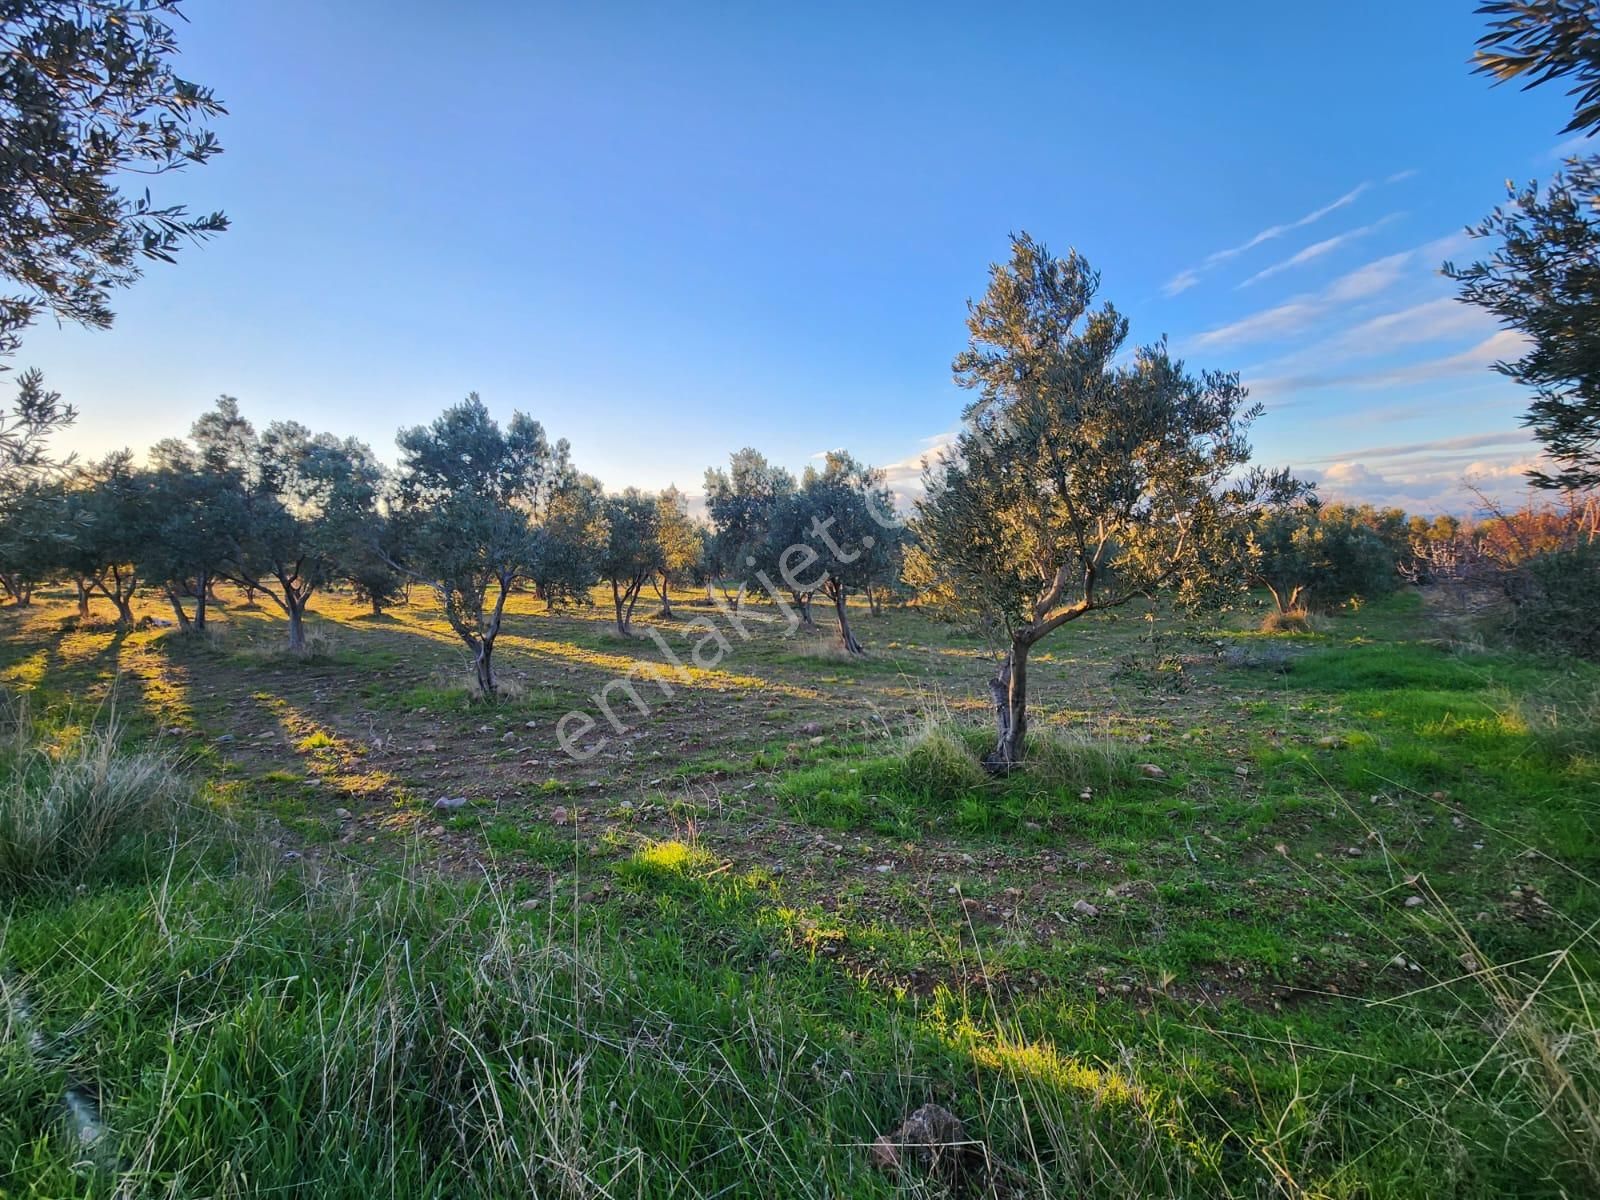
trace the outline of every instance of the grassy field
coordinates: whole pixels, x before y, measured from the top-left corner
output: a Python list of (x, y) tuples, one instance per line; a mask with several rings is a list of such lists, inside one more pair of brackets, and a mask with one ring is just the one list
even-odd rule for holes
[[(65, 594), (1, 613), (0, 678), (13, 700), (10, 807), (0, 802), (0, 842), (24, 845), (23, 812), (65, 762), (92, 778), (113, 743), (183, 786), (145, 789), (123, 836), (101, 836), (93, 861), (28, 849), (0, 866), (0, 1196), (1331, 1196), (1584, 1196), (1600, 1191), (1597, 822), (1600, 818), (1600, 669), (1498, 653), (1436, 619), (1429, 598), (1412, 591), (1294, 635), (1259, 635), (1248, 612), (1212, 628), (1135, 612), (1062, 630), (1033, 661), (1036, 742), (1028, 770), (994, 781), (977, 772), (992, 668), (982, 644), (909, 609), (854, 619), (869, 656), (843, 662), (823, 635), (785, 638), (771, 608), (749, 609), (744, 636), (685, 594), (675, 620), (645, 620), (685, 664), (713, 621), (732, 647), (717, 664), (637, 685), (648, 714), (613, 692), (620, 733), (601, 721), (580, 764), (559, 749), (556, 722), (641, 662), (663, 661), (656, 640), (615, 636), (602, 609), (553, 615), (518, 597), (498, 652), (510, 695), (495, 706), (472, 702), (463, 651), (427, 598), (377, 620), (336, 595), (317, 602), (315, 656), (283, 656), (281, 621), (229, 594), (209, 637), (78, 624)], [(954, 1111), (975, 1144), (963, 1179), (876, 1168), (869, 1143), (927, 1100)]]

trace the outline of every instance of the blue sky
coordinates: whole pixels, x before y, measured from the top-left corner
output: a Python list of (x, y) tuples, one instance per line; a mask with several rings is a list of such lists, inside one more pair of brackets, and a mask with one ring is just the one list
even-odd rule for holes
[(795, 467), (830, 446), (902, 470), (955, 426), (964, 396), (950, 381), (950, 361), (964, 343), (964, 307), (1015, 229), (1087, 255), (1140, 341), (1164, 334), (1193, 366), (1237, 369), (1269, 408), (1254, 435), (1259, 458), (1323, 479), (1324, 493), (1434, 510), (1462, 505), (1465, 473), (1505, 493), (1533, 452), (1517, 423), (1527, 398), (1484, 365), (1516, 348), (1436, 275), (1440, 259), (1469, 253), (1460, 231), (1501, 199), (1505, 179), (1549, 175), (1568, 107), (1559, 93), (1492, 89), (1466, 66), (1481, 25), (1469, 0), (1003, 5), (539, 4), (191, 0), (182, 68), (228, 102), (223, 156), (191, 176), (158, 182), (157, 196), (228, 211), (235, 228), (122, 294), (113, 331), (37, 328), (21, 354), (82, 410), (74, 445), (89, 454), (181, 433), (219, 392), (235, 394), (258, 423), (282, 416), (365, 439), (392, 461), (394, 433), (476, 389), (495, 412), (529, 411), (609, 485), (698, 487), (703, 469), (748, 443)]

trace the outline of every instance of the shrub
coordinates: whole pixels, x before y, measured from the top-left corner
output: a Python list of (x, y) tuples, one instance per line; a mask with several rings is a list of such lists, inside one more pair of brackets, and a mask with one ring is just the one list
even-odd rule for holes
[(64, 745), (45, 745), (25, 710), (14, 714), (13, 744), (5, 755), (5, 785), (0, 795), (0, 897), (97, 881), (136, 861), (145, 846), (170, 834), (177, 826), (176, 817), (191, 793), (179, 772), (175, 753), (163, 751), (124, 750), (116, 720), (70, 737)]
[(1535, 556), (1509, 574), (1506, 588), (1514, 604), (1508, 624), (1508, 632), (1513, 641), (1529, 649), (1600, 660), (1600, 546), (1589, 542)]

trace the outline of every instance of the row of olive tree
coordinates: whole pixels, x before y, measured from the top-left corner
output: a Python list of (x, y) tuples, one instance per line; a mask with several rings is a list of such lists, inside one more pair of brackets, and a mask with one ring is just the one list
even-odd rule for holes
[[(473, 654), (477, 686), (487, 696), (496, 692), (493, 654), (508, 598), (517, 588), (529, 587), (549, 605), (587, 602), (596, 583), (609, 584), (618, 633), (628, 636), (637, 600), (652, 587), (670, 617), (672, 588), (707, 579), (707, 547), (727, 544), (728, 525), (711, 535), (690, 517), (685, 497), (673, 487), (654, 495), (632, 487), (612, 496), (572, 465), (568, 443), (550, 440), (539, 423), (518, 412), (502, 427), (474, 394), (427, 425), (400, 431), (398, 468), (390, 472), (359, 440), (314, 433), (294, 422), (275, 422), (258, 432), (228, 396), (196, 422), (188, 438), (158, 442), (143, 467), (127, 451), (81, 466), (49, 462), (43, 452), (45, 438), (72, 414), (28, 376), (12, 423), (0, 429), (13, 470), (0, 505), (0, 583), (18, 604), (27, 604), (36, 584), (61, 577), (76, 582), (83, 617), (92, 594), (106, 597), (123, 625), (133, 622), (133, 599), (142, 586), (161, 590), (182, 629), (204, 629), (214, 585), (225, 579), (285, 613), (290, 650), (305, 649), (305, 615), (317, 591), (344, 582), (378, 614), (414, 581), (436, 590), (449, 626)], [(895, 526), (871, 522), (868, 513), (894, 513), (880, 474), (839, 452), (752, 519), (761, 532), (740, 568), (745, 579), (771, 569), (801, 589), (808, 615), (811, 591), (821, 590), (834, 602), (845, 646), (860, 652), (845, 611), (848, 595), (897, 574)], [(789, 546), (808, 547), (798, 568)]]
[(732, 454), (729, 469), (708, 469), (705, 480), (706, 510), (711, 529), (702, 559), (708, 586), (719, 583), (739, 601), (753, 578), (771, 592), (786, 592), (801, 623), (812, 626), (812, 604), (819, 593), (832, 603), (842, 645), (852, 655), (864, 652), (849, 621), (848, 600), (851, 594), (864, 595), (873, 614), (879, 613), (886, 598), (899, 590), (908, 535), (882, 470), (859, 463), (845, 450), (828, 451), (820, 467), (809, 465), (798, 480), (789, 472), (768, 462), (760, 453), (749, 447)]

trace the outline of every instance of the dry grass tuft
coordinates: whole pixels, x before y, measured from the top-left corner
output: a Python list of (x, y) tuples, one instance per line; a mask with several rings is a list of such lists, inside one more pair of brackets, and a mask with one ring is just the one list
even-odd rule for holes
[(0, 897), (89, 882), (114, 870), (152, 840), (164, 841), (177, 829), (179, 813), (188, 807), (193, 790), (180, 774), (177, 755), (169, 750), (124, 750), (121, 730), (114, 717), (102, 725), (66, 734), (51, 744), (43, 741), (24, 707), (11, 713), (10, 743), (4, 751), (4, 784), (0, 791)]
[(1271, 634), (1292, 633), (1309, 633), (1316, 632), (1316, 623), (1310, 612), (1302, 607), (1283, 611), (1271, 610), (1263, 619), (1260, 626), (1260, 632)]

